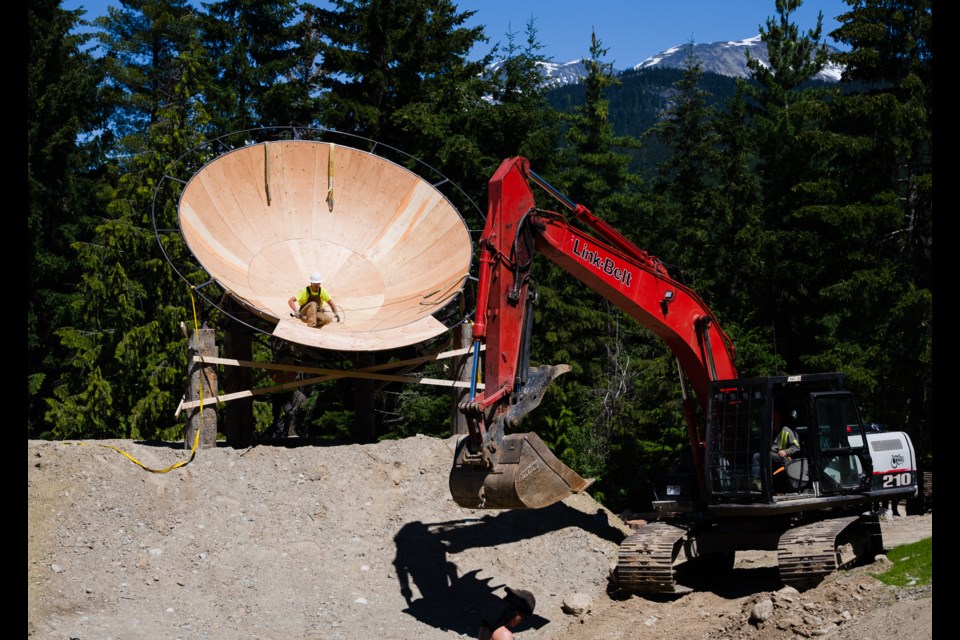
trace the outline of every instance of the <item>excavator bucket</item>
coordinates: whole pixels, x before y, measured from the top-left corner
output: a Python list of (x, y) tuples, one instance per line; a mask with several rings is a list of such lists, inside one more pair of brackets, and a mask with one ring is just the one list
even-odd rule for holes
[(520, 433), (504, 436), (496, 462), (492, 469), (466, 461), (468, 455), (466, 436), (459, 441), (449, 480), (451, 494), (455, 502), (462, 507), (474, 509), (512, 509), (545, 507), (585, 490), (593, 483), (592, 479), (584, 479), (560, 461), (536, 433)]

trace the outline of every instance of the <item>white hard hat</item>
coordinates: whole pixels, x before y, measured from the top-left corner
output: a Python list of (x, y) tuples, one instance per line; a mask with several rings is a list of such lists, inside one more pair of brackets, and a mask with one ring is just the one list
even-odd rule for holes
[(318, 272), (313, 272), (310, 276), (310, 284), (321, 284), (323, 279), (322, 280), (322, 275)]

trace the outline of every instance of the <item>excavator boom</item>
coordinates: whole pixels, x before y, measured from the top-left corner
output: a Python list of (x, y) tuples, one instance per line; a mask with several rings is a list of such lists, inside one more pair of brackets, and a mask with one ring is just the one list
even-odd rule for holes
[[(877, 516), (868, 512), (870, 502), (892, 496), (908, 497), (917, 495), (915, 451), (905, 432), (865, 433), (853, 393), (843, 388), (843, 373), (830, 372), (739, 378), (732, 344), (700, 297), (672, 278), (659, 260), (635, 245), (581, 205), (574, 204), (532, 171), (524, 158), (505, 160), (489, 182), (488, 219), (481, 239), (474, 354), (485, 344), (484, 390), (460, 405), (470, 432), (459, 441), (450, 478), (451, 495), (458, 504), (468, 508), (507, 509), (544, 507), (585, 489), (591, 484), (558, 460), (536, 433), (516, 433), (524, 416), (538, 406), (552, 380), (570, 369), (565, 365), (529, 366), (534, 297), (530, 285), (535, 254), (543, 255), (659, 337), (672, 350), (678, 364), (689, 445), (680, 464), (655, 482), (654, 511), (663, 518), (640, 525), (623, 541), (613, 577), (621, 589), (637, 593), (676, 594), (688, 588), (677, 583), (674, 568), (682, 556), (702, 571), (731, 570), (737, 550), (776, 550), (783, 583), (804, 589), (837, 569), (880, 553), (882, 542)], [(798, 449), (773, 463), (770, 438), (783, 426), (794, 428)], [(564, 215), (536, 207), (530, 183), (536, 183), (567, 208), (576, 226)]]
[[(529, 288), (534, 254), (540, 253), (624, 311), (663, 340), (673, 350), (683, 375), (688, 379), (698, 399), (706, 399), (711, 380), (736, 378), (732, 344), (702, 300), (690, 289), (671, 278), (660, 261), (637, 247), (581, 205), (574, 204), (532, 171), (526, 158), (517, 157), (505, 160), (489, 182), (488, 220), (480, 240), (477, 315), (473, 330), (475, 353), (485, 343), (484, 391), (460, 406), (471, 431), (459, 445), (450, 480), (451, 492), (457, 503), (470, 508), (544, 507), (584, 489), (590, 484), (556, 459), (536, 434), (507, 434), (540, 400), (547, 385), (563, 371), (545, 366), (530, 374), (528, 358), (533, 296)], [(561, 214), (537, 208), (530, 182), (536, 183), (572, 212), (576, 219), (593, 230), (593, 234), (582, 231)], [(702, 438), (688, 410), (688, 431), (698, 464), (702, 467)]]

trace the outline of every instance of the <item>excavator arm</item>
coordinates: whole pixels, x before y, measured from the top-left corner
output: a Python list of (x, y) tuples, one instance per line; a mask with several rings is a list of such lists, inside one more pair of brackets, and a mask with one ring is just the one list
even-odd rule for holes
[[(534, 255), (540, 253), (625, 312), (664, 341), (676, 356), (684, 389), (688, 382), (705, 411), (710, 381), (737, 378), (732, 344), (698, 294), (670, 277), (661, 262), (632, 243), (584, 207), (571, 202), (531, 170), (525, 157), (506, 159), (489, 182), (488, 217), (480, 241), (477, 312), (473, 330), (475, 363), (482, 343), (486, 346), (483, 371), (484, 390), (460, 405), (470, 431), (459, 443), (450, 480), (451, 492), (458, 504), (473, 508), (544, 507), (588, 487), (590, 483), (558, 461), (535, 433), (506, 434), (540, 403), (545, 389), (555, 378), (570, 369), (567, 365), (545, 365), (529, 371), (529, 343), (531, 330), (533, 294), (529, 286)], [(587, 234), (562, 215), (537, 208), (530, 182), (536, 183), (572, 212), (573, 217), (593, 232)], [(686, 396), (685, 418), (696, 467), (703, 468), (703, 440), (695, 422), (692, 401)]]

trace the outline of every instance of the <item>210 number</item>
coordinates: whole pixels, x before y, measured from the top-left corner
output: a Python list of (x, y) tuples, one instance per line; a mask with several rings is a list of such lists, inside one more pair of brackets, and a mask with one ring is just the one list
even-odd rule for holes
[(882, 478), (882, 484), (883, 488), (893, 488), (912, 485), (912, 473), (908, 472), (903, 472), (898, 474), (885, 474)]

